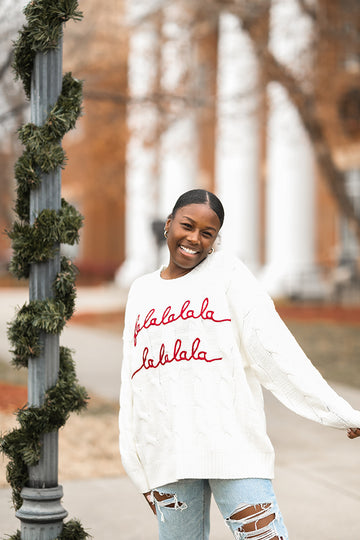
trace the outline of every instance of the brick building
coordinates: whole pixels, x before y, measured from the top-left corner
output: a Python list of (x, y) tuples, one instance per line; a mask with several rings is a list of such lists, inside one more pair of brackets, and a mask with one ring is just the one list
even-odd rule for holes
[[(318, 166), (307, 134), (280, 84), (265, 84), (254, 46), (235, 14), (209, 8), (210, 2), (195, 4), (186, 0), (178, 0), (171, 3), (108, 1), (105, 10), (89, 0), (84, 7), (85, 17), (81, 23), (70, 25), (65, 34), (64, 67), (85, 81), (84, 114), (75, 130), (66, 136), (64, 144), (69, 160), (62, 176), (64, 196), (78, 207), (85, 217), (85, 225), (75, 257), (84, 278), (111, 279), (117, 274), (117, 281), (125, 286), (138, 274), (154, 268), (163, 256), (152, 231), (155, 220), (165, 219), (179, 193), (194, 186), (217, 191), (226, 206), (227, 222), (222, 235), (222, 248), (234, 249), (264, 281), (274, 295), (301, 294), (310, 295), (334, 284), (339, 263), (357, 263), (359, 258), (357, 243), (342, 218)], [(269, 47), (275, 57), (295, 72), (305, 70), (304, 80), (316, 88), (316, 107), (337, 165), (344, 172), (353, 197), (360, 198), (360, 172), (359, 98), (360, 84), (359, 7), (353, 2), (318, 0), (322, 23), (316, 25), (316, 50), (312, 44), (314, 27), (311, 16), (302, 14), (296, 1), (276, 2), (278, 7), (264, 17)], [(299, 54), (310, 48), (312, 54)]]

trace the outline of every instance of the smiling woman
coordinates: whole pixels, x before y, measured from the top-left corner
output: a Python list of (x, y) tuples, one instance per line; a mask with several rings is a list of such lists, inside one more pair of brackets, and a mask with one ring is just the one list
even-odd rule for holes
[(125, 314), (124, 345), (120, 402), (120, 448), (123, 466), (158, 518), (160, 540), (208, 540), (211, 493), (235, 538), (259, 540), (289, 540), (274, 493), (271, 480), (274, 475), (274, 451), (267, 434), (261, 385), (265, 387), (294, 412), (325, 425), (347, 430), (349, 438), (360, 436), (360, 414), (332, 390), (306, 356), (276, 312), (272, 301), (246, 267), (232, 254), (212, 251), (224, 218), (224, 210), (216, 196), (204, 190), (191, 190), (179, 198), (164, 226), (170, 260), (166, 267), (138, 278), (130, 288)]
[(221, 202), (211, 193), (204, 190), (191, 190), (180, 197), (175, 206), (165, 225), (165, 235), (167, 239), (170, 256), (170, 261), (168, 267), (162, 270), (161, 275), (162, 279), (173, 279), (186, 274), (206, 258), (213, 250), (213, 246), (224, 219), (224, 211)]

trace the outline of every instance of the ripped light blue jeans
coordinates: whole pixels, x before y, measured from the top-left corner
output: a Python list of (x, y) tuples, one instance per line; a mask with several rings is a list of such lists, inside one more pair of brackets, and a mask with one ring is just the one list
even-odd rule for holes
[(159, 527), (159, 540), (208, 540), (210, 528), (210, 499), (212, 493), (219, 509), (232, 533), (237, 540), (288, 540), (288, 534), (278, 507), (273, 489), (271, 480), (263, 479), (212, 479), (208, 480), (196, 479), (184, 479), (152, 490), (149, 500), (155, 504)]

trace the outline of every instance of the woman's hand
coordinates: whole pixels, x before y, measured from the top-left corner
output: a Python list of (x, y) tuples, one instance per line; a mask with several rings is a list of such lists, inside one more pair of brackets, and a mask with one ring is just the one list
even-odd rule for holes
[(152, 499), (151, 492), (152, 491), (150, 491), (143, 494), (147, 501), (154, 514), (156, 515), (156, 508), (154, 503)]
[(347, 430), (347, 436), (351, 439), (352, 439), (356, 438), (360, 436), (360, 428), (351, 428)]

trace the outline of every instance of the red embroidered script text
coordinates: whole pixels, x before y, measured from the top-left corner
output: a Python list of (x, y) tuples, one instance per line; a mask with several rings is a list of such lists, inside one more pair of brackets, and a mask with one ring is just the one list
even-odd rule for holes
[(211, 362), (222, 359), (221, 357), (217, 358), (208, 358), (206, 352), (199, 350), (200, 344), (200, 339), (196, 338), (192, 344), (191, 351), (182, 350), (182, 341), (179, 339), (176, 340), (173, 351), (171, 356), (165, 352), (165, 345), (161, 344), (158, 359), (148, 358), (149, 351), (148, 347), (145, 347), (143, 353), (143, 362), (140, 368), (133, 373), (132, 378), (140, 371), (144, 368), (145, 369), (156, 368), (160, 365), (164, 365), (175, 361), (179, 362), (179, 361), (202, 360), (206, 362)]
[(180, 319), (185, 320), (192, 318), (193, 319), (199, 319), (208, 320), (219, 323), (232, 321), (230, 318), (222, 319), (216, 319), (213, 310), (208, 309), (209, 303), (209, 299), (205, 298), (202, 303), (200, 310), (197, 314), (194, 309), (190, 309), (190, 300), (186, 300), (183, 304), (178, 314), (172, 312), (172, 307), (170, 306), (166, 307), (162, 315), (158, 318), (155, 314), (155, 309), (151, 309), (146, 315), (142, 324), (140, 324), (140, 314), (136, 319), (134, 331), (134, 347), (137, 343), (137, 337), (141, 330), (146, 329), (152, 326), (158, 326), (170, 324)]
[[(217, 323), (230, 322), (231, 318), (219, 319), (216, 318), (213, 310), (209, 309), (209, 299), (205, 298), (202, 303), (199, 311), (190, 308), (190, 300), (186, 300), (178, 313), (174, 313), (171, 306), (166, 307), (161, 316), (157, 316), (154, 309), (149, 310), (142, 323), (140, 323), (140, 314), (136, 319), (134, 331), (134, 345), (136, 348), (138, 335), (143, 329), (147, 329), (153, 326), (157, 326), (166, 325), (175, 322), (180, 319), (184, 320), (191, 319), (200, 319), (211, 321)], [(221, 360), (223, 357), (213, 358), (209, 358), (207, 351), (199, 349), (201, 340), (197, 337), (193, 342), (190, 350), (184, 350), (181, 338), (176, 340), (173, 349), (171, 353), (166, 352), (164, 342), (161, 346), (158, 355), (153, 358), (149, 357), (149, 348), (145, 347), (143, 351), (142, 360), (142, 365), (133, 373), (132, 378), (140, 371), (144, 369), (156, 368), (162, 365), (174, 362), (196, 360), (201, 360), (209, 363), (214, 361)]]

